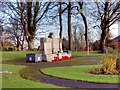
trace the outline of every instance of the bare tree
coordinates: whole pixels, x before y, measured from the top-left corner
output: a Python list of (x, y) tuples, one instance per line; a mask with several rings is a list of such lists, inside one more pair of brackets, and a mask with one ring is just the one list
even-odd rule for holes
[(36, 0), (37, 1), (30, 0), (32, 1), (29, 1), (25, 0), (24, 2), (20, 0), (16, 0), (16, 3), (8, 2), (10, 3), (5, 3), (5, 4), (9, 9), (11, 12), (12, 13), (8, 13), (5, 9), (4, 12), (4, 13), (8, 15), (11, 19), (15, 20), (21, 23), (23, 27), (25, 37), (28, 44), (28, 48), (29, 50), (33, 50), (34, 46), (34, 42), (35, 34), (37, 30), (36, 28), (38, 23), (39, 23), (47, 12), (49, 7), (51, 3), (52, 2), (40, 2)]
[(69, 44), (69, 48), (67, 49), (72, 50), (72, 34), (71, 21), (72, 8), (72, 2), (69, 2), (68, 7), (68, 39), (69, 43), (68, 41)]
[[(83, 13), (84, 12), (80, 12), (80, 14), (82, 17), (84, 23), (85, 29), (85, 35), (84, 33), (85, 37), (86, 45), (86, 50), (89, 51), (88, 38), (88, 27), (86, 17)], [(84, 2), (78, 2), (80, 9), (81, 11), (83, 8), (83, 6)]]
[(47, 11), (50, 4), (50, 2), (44, 4), (43, 8), (45, 8), (43, 12), (40, 14), (39, 15), (39, 10), (41, 10), (40, 5), (41, 7), (42, 2), (38, 3), (40, 2), (36, 2), (34, 8), (34, 13), (32, 13), (33, 6), (33, 2), (28, 2), (26, 3), (27, 5), (26, 9), (27, 7), (27, 14), (26, 12), (27, 16), (27, 25), (25, 22), (24, 15), (25, 17), (24, 12), (24, 7), (23, 9), (24, 3), (20, 2), (22, 3), (19, 3), (17, 2), (18, 7), (20, 8), (21, 16), (21, 22), (23, 25), (26, 38), (27, 42), (28, 42), (28, 46), (29, 50), (32, 50), (34, 46), (34, 41), (36, 30), (36, 26), (38, 22), (42, 19), (44, 15)]
[(60, 27), (60, 31), (59, 36), (61, 40), (62, 36), (62, 2), (59, 2), (60, 6), (59, 11), (59, 17)]
[(81, 28), (79, 23), (77, 22), (72, 24), (74, 25), (72, 26), (73, 28), (73, 50), (78, 51), (82, 51), (83, 43), (83, 34), (84, 36), (83, 31)]
[(120, 15), (120, 12), (118, 12), (120, 9), (120, 0), (110, 1), (111, 0), (107, 0), (98, 2), (97, 1), (95, 2), (97, 6), (98, 12), (98, 18), (101, 22), (100, 27), (102, 31), (101, 35), (100, 44), (100, 49), (102, 53), (105, 53), (105, 49), (106, 45), (105, 47), (107, 37), (108, 37), (110, 29), (108, 28), (115, 23), (119, 18), (118, 16)]
[(0, 19), (0, 42), (1, 40), (0, 45), (0, 51), (2, 51), (2, 45), (3, 47), (2, 38), (2, 34), (3, 28), (1, 24), (2, 23), (2, 19)]
[(18, 51), (21, 50), (25, 49), (24, 48), (24, 43), (25, 39), (23, 30), (22, 25), (19, 25), (21, 24), (14, 20), (11, 20), (11, 27), (8, 27), (8, 30), (6, 30), (8, 34), (9, 33), (11, 36), (12, 41), (14, 41), (14, 43), (16, 46)]

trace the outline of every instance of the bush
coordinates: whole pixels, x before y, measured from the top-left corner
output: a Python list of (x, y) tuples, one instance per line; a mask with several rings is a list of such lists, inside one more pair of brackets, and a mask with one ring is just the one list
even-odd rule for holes
[(14, 46), (3, 46), (2, 49), (4, 51), (17, 51), (17, 48)]
[(94, 74), (120, 74), (120, 69), (117, 68), (117, 56), (112, 56), (114, 57), (104, 57), (103, 59), (103, 63), (101, 64), (103, 64), (101, 68), (96, 68), (92, 69), (89, 73)]
[(38, 51), (38, 49), (36, 48), (34, 48), (31, 50), (28, 49), (27, 51)]
[(107, 71), (112, 71), (116, 68), (117, 56), (112, 56), (114, 57), (104, 57), (103, 60), (103, 64), (102, 68)]
[(118, 58), (117, 61), (117, 68), (120, 69), (120, 58)]
[(105, 48), (107, 49), (107, 53), (111, 53), (109, 54), (115, 53), (113, 54), (118, 53), (118, 50), (115, 48), (109, 47)]

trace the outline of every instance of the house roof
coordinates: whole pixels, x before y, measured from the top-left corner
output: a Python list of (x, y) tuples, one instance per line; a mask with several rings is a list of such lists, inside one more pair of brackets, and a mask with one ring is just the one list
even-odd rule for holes
[(120, 41), (120, 35), (116, 37), (112, 40), (116, 40)]

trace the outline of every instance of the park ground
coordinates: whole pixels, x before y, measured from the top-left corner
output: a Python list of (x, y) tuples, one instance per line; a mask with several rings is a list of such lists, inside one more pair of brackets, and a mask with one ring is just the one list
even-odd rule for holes
[[(97, 51), (90, 52), (89, 56), (88, 54), (87, 56), (87, 52), (73, 52), (73, 59), (69, 60), (56, 62), (50, 63), (51, 62), (46, 62), (30, 63), (26, 62), (26, 58), (25, 58), (27, 53), (37, 53), (39, 52), (27, 51), (23, 51), (21, 52), (17, 51), (15, 52), (2, 52), (2, 60), (0, 65), (1, 65), (3, 70), (7, 70), (13, 73), (11, 74), (1, 74), (2, 83), (2, 88), (64, 88), (69, 87), (71, 86), (67, 84), (65, 85), (64, 83), (64, 85), (60, 83), (50, 82), (52, 79), (52, 81), (55, 80), (59, 81), (64, 78), (64, 79), (69, 81), (70, 79), (72, 82), (72, 83), (77, 81), (84, 82), (80, 84), (82, 84), (86, 82), (99, 83), (109, 85), (109, 86), (113, 84), (114, 85), (116, 85), (118, 83), (120, 83), (118, 79), (118, 75), (96, 75), (88, 74), (87, 72), (91, 69), (95, 67), (101, 67), (101, 57), (107, 56), (111, 56), (113, 54), (103, 54), (97, 53)], [(81, 88), (89, 88), (89, 84), (88, 86), (82, 85)], [(118, 58), (120, 58), (120, 54), (118, 54)], [(49, 82), (46, 80), (50, 80)], [(75, 87), (77, 87), (76, 85)]]

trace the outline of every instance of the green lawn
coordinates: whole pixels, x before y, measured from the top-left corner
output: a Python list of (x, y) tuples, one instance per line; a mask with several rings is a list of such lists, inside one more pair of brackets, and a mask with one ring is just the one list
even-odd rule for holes
[[(89, 55), (87, 53), (87, 51), (83, 51), (81, 52), (73, 52), (72, 54), (73, 56), (100, 56), (104, 57), (109, 56), (113, 56), (113, 54), (106, 54), (98, 53), (98, 51), (91, 51), (90, 50)], [(120, 57), (120, 52), (118, 55), (119, 59)]]
[(2, 60), (5, 60), (3, 61), (8, 60), (20, 59), (25, 58), (27, 53), (38, 53), (38, 51), (14, 51), (10, 52), (6, 51), (7, 52), (2, 52)]
[[(36, 82), (20, 77), (19, 72), (19, 70), (23, 69), (26, 66), (19, 66), (15, 65), (3, 64), (2, 66), (3, 70), (8, 70), (13, 72), (13, 74), (3, 74), (1, 78), (0, 76), (0, 81), (2, 77), (3, 82), (2, 80), (3, 89), (4, 88), (45, 88), (43, 87), (48, 88), (57, 88), (59, 87), (51, 84), (48, 84), (40, 82)], [(97, 81), (95, 82), (101, 82), (102, 79), (100, 79), (104, 76), (89, 75), (84, 72), (86, 71), (90, 71), (88, 70), (94, 66), (87, 66), (89, 67), (81, 66), (69, 66), (71, 67), (50, 68), (42, 69), (46, 74), (50, 74), (51, 76), (51, 74), (59, 77), (62, 77), (70, 79), (80, 80), (84, 80), (84, 82), (87, 78), (89, 82), (91, 79), (94, 80), (94, 78), (100, 78), (95, 80)], [(13, 52), (2, 52), (2, 60), (7, 62), (8, 61), (17, 60), (21, 60), (26, 58), (26, 54), (29, 53), (39, 53), (36, 51), (17, 51)], [(104, 82), (107, 78), (111, 78), (111, 77), (113, 78), (108, 81), (109, 82), (116, 83), (117, 81), (117, 76), (109, 76), (104, 80), (103, 80)], [(73, 52), (73, 56), (86, 56), (86, 52)], [(88, 56), (104, 55), (105, 57), (106, 53), (105, 55), (103, 54), (99, 54), (96, 52), (90, 52), (90, 55)], [(0, 54), (1, 55), (1, 51)], [(81, 73), (81, 77), (80, 75)], [(1, 86), (1, 82), (0, 84)], [(120, 57), (120, 54), (119, 55)], [(1, 57), (0, 58), (1, 60)], [(86, 75), (88, 76), (85, 76)], [(83, 78), (85, 79), (82, 79)]]
[(77, 80), (87, 81), (91, 82), (106, 83), (117, 83), (119, 82), (120, 84), (120, 81), (118, 81), (118, 75), (98, 75), (90, 74), (86, 73), (89, 72), (92, 68), (99, 67), (101, 66), (99, 65), (88, 65), (86, 66), (69, 66), (63, 67), (47, 68), (41, 69), (42, 72), (48, 75), (49, 75), (62, 78)]
[(96, 55), (94, 56), (98, 55), (102, 55), (96, 52), (98, 51), (91, 51), (90, 50), (89, 55), (88, 54), (88, 52), (86, 51), (83, 51), (79, 52), (73, 52), (72, 55), (75, 56), (93, 56)]
[[(2, 80), (2, 81), (1, 83), (0, 81), (0, 86), (2, 82), (2, 86), (4, 88), (59, 88), (59, 86), (51, 85), (53, 84), (48, 84), (40, 82), (37, 82), (22, 78), (21, 76), (20, 78), (19, 71), (19, 70), (23, 69), (25, 66), (16, 65), (2, 64), (2, 70), (8, 70), (14, 73), (12, 74), (0, 74), (1, 78), (0, 76), (0, 80)], [(18, 60), (16, 59), (21, 59), (22, 61), (22, 58), (25, 58), (27, 53), (39, 53), (36, 51), (17, 51), (13, 52), (2, 52), (2, 60), (5, 61), (11, 60), (11, 61), (15, 59)], [(1, 63), (0, 65), (1, 67)]]
[[(21, 77), (20, 78), (19, 71), (19, 70), (25, 67), (25, 66), (10, 65), (4, 64), (2, 66), (3, 70), (8, 70), (14, 73), (12, 74), (2, 74), (2, 88), (58, 88), (60, 87), (50, 84), (42, 83), (38, 82), (30, 81), (32, 80), (25, 79)], [(1, 80), (1, 76), (0, 78)]]
[[(15, 51), (13, 52), (2, 52), (2, 60), (7, 61), (5, 60), (9, 60), (20, 59), (25, 58), (27, 53), (40, 53), (37, 51)], [(112, 56), (112, 54), (101, 54), (96, 51), (93, 51), (89, 52), (89, 55), (87, 55), (87, 52), (85, 51), (81, 52), (73, 52), (72, 55), (74, 56)], [(118, 56), (120, 59), (120, 52)], [(1, 56), (1, 51), (0, 54)], [(0, 60), (1, 60), (1, 59), (0, 58)]]

